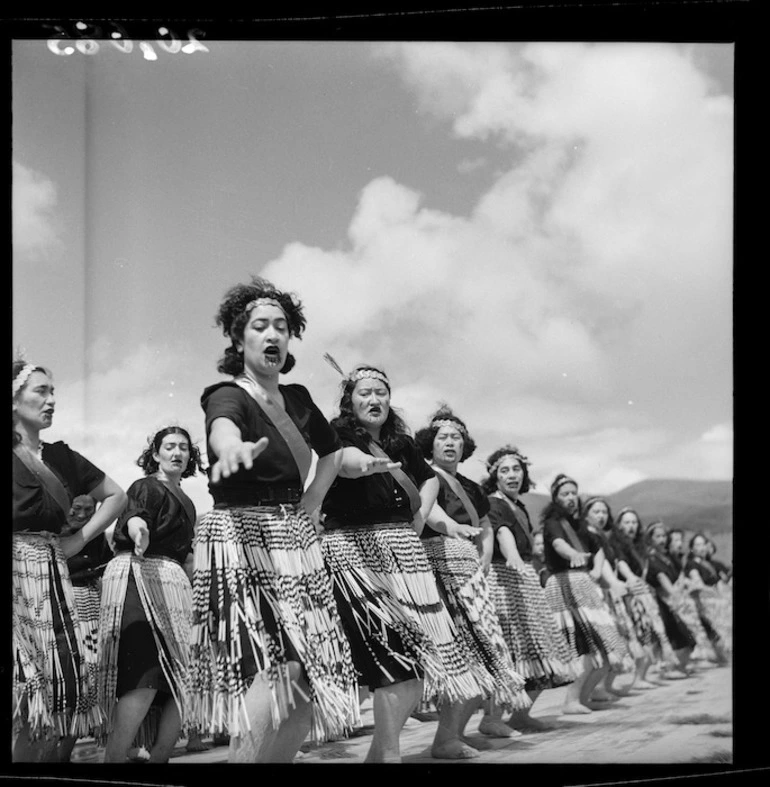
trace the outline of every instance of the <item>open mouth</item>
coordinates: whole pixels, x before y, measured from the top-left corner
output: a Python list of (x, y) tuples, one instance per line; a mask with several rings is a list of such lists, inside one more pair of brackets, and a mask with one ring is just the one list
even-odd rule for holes
[(277, 365), (280, 360), (280, 349), (276, 346), (272, 345), (267, 347), (264, 354), (266, 361), (269, 365)]

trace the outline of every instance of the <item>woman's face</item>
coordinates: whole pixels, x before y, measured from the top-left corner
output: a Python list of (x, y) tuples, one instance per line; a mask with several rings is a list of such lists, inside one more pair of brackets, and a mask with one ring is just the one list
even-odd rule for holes
[(509, 497), (516, 498), (524, 481), (524, 469), (520, 461), (512, 455), (504, 457), (498, 466), (497, 475), (497, 489)]
[(95, 512), (95, 500), (88, 495), (78, 495), (73, 501), (69, 513), (67, 524), (70, 533), (74, 533), (80, 530), (91, 518)]
[(541, 557), (544, 553), (544, 544), (543, 537), (542, 533), (537, 533), (533, 538), (533, 553)]
[(682, 554), (684, 546), (683, 534), (679, 532), (671, 532), (670, 535), (669, 547), (669, 551), (675, 554)]
[(570, 513), (574, 513), (577, 509), (578, 505), (578, 489), (576, 485), (572, 483), (564, 483), (559, 489), (556, 496), (556, 500), (564, 509)]
[(654, 548), (660, 551), (665, 549), (667, 538), (667, 532), (662, 526), (658, 526), (653, 529), (650, 538), (650, 542)]
[(352, 393), (352, 405), (355, 418), (366, 429), (380, 429), (384, 424), (388, 416), (390, 408), (390, 393), (386, 384), (381, 380), (375, 378), (367, 377), (357, 381)]
[(701, 558), (707, 557), (708, 553), (707, 543), (705, 539), (701, 536), (696, 536), (692, 543), (692, 551), (694, 556)]
[(606, 525), (609, 519), (609, 511), (607, 505), (602, 501), (598, 501), (592, 504), (586, 516), (587, 522), (598, 529), (603, 529)]
[(286, 360), (290, 335), (288, 321), (282, 309), (271, 304), (259, 304), (250, 312), (241, 340), (236, 342), (236, 348), (244, 353), (244, 362), (247, 368), (255, 374), (273, 376), (279, 373)]
[(617, 525), (621, 533), (632, 539), (636, 537), (639, 527), (639, 521), (636, 515), (632, 512), (625, 512), (620, 518)]
[(442, 425), (438, 430), (434, 438), (432, 452), (434, 461), (440, 466), (449, 467), (454, 467), (461, 461), (464, 445), (464, 439), (459, 427), (451, 425)]
[(51, 427), (55, 408), (54, 386), (50, 377), (43, 372), (35, 371), (29, 377), (25, 385), (17, 395), (13, 403), (13, 411), (20, 424), (34, 431), (38, 431)]
[(159, 447), (153, 454), (154, 460), (158, 463), (159, 471), (167, 477), (178, 480), (187, 467), (190, 459), (190, 446), (187, 437), (181, 433), (172, 433), (164, 436)]

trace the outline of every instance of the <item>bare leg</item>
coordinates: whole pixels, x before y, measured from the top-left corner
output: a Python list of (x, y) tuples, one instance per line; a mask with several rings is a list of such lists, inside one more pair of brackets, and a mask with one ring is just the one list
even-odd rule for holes
[(401, 762), (400, 745), (400, 734), (406, 721), (417, 706), (423, 691), (423, 681), (417, 678), (379, 688), (374, 691), (373, 704), (374, 728), (373, 739), (364, 762), (373, 763)]
[(520, 710), (514, 711), (510, 716), (506, 723), (517, 731), (525, 730), (530, 731), (546, 731), (554, 729), (554, 726), (531, 716), (531, 711), (537, 699), (542, 692), (542, 689), (536, 689), (527, 692), (532, 704), (527, 708)]
[(168, 763), (175, 744), (179, 737), (181, 730), (181, 721), (176, 703), (173, 698), (169, 698), (164, 705), (158, 725), (157, 735), (150, 751), (149, 763)]
[(120, 698), (115, 707), (113, 719), (113, 729), (109, 735), (105, 751), (104, 763), (110, 763), (116, 762), (121, 763), (125, 762), (139, 728), (149, 709), (156, 694), (156, 690), (149, 688), (139, 688), (128, 692)]
[(608, 707), (606, 703), (597, 703), (592, 700), (592, 695), (597, 685), (609, 674), (609, 664), (605, 663), (601, 668), (592, 668), (583, 685), (580, 695), (580, 702), (587, 707), (595, 710)]
[(566, 715), (583, 714), (591, 714), (592, 710), (580, 702), (584, 684), (593, 669), (589, 656), (582, 656), (583, 669), (579, 677), (572, 683), (568, 685), (564, 704), (561, 712)]
[(636, 668), (634, 685), (641, 689), (646, 689), (655, 688), (661, 685), (660, 683), (648, 680), (647, 677), (647, 672), (651, 664), (651, 660), (647, 655), (636, 660)]
[(26, 722), (18, 734), (14, 738), (12, 742), (12, 758), (13, 762), (46, 762), (53, 761), (56, 752), (57, 744), (57, 739), (39, 739), (34, 741), (30, 740), (29, 733), (29, 726)]
[(491, 698), (483, 702), (484, 714), (478, 726), (478, 731), (483, 734), (491, 737), (502, 738), (518, 737), (519, 734), (510, 726), (502, 720), (503, 711)]
[[(311, 706), (295, 693), (296, 706), (289, 713), (288, 717), (275, 729), (272, 722), (272, 697), (266, 674), (262, 673), (256, 676), (248, 690), (245, 698), (247, 715), (251, 729), (243, 729), (240, 736), (230, 738), (228, 761), (234, 763), (250, 763), (291, 762), (310, 730), (311, 716)], [(301, 666), (296, 662), (289, 662), (289, 675), (307, 694), (308, 688), (300, 678)]]
[(78, 738), (71, 736), (66, 736), (59, 739), (57, 749), (57, 762), (70, 762), (73, 750)]
[(443, 703), (439, 710), (439, 720), (431, 751), (433, 757), (439, 759), (470, 759), (478, 756), (478, 751), (461, 740), (461, 727), (464, 717), (467, 724), (467, 706), (469, 702), (476, 704), (478, 700), (474, 699), (467, 702)]

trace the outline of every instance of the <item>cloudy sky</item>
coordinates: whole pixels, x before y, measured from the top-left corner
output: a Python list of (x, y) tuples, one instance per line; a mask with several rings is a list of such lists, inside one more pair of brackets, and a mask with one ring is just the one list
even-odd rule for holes
[[(542, 492), (561, 470), (576, 476), (584, 491), (611, 493), (643, 478), (732, 478), (733, 48), (730, 44), (610, 43), (414, 43), (205, 41), (207, 51), (168, 53), (155, 43), (155, 59), (102, 42), (94, 54), (55, 55), (42, 40), (13, 42), (13, 341), (32, 360), (54, 368), (58, 413), (46, 439), (65, 439), (125, 486), (140, 473), (134, 463), (150, 433), (170, 422), (181, 423), (205, 446), (200, 392), (219, 378), (215, 365), (226, 344), (213, 319), (225, 289), (258, 273), (297, 293), (306, 306), (308, 331), (292, 349), (299, 362), (285, 382), (302, 382), (328, 417), (335, 414), (339, 377), (321, 358), (328, 351), (346, 368), (362, 360), (385, 366), (393, 385), (393, 402), (416, 430), (443, 400), (465, 420), (479, 447), (460, 472), (480, 480), (488, 453), (512, 441), (528, 455)], [(186, 482), (201, 512), (211, 506), (203, 479)]]

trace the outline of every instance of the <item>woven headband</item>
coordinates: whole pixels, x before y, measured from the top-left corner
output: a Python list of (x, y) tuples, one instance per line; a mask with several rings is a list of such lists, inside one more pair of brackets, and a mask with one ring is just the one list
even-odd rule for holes
[(333, 357), (328, 353), (324, 353), (323, 358), (344, 378), (349, 381), (354, 382), (368, 378), (377, 379), (385, 383), (390, 390), (390, 382), (385, 374), (376, 369), (370, 368), (357, 369), (349, 374), (345, 373)]
[(523, 466), (529, 466), (529, 460), (517, 450), (513, 449), (507, 451), (497, 458), (494, 463), (488, 466), (488, 472), (491, 474), (497, 473), (496, 472), (503, 460), (510, 456), (512, 456), (518, 460)]
[(431, 428), (439, 429), (442, 427), (456, 428), (463, 436), (467, 436), (467, 431), (463, 425), (457, 421), (450, 419), (436, 419), (430, 422)]
[(568, 476), (565, 476), (556, 481), (552, 484), (551, 491), (552, 499), (556, 495), (559, 489), (566, 484), (572, 484), (578, 487), (577, 482)]
[(30, 376), (38, 367), (34, 364), (26, 363), (13, 380), (12, 383), (12, 396), (15, 397), (25, 384)]
[(269, 297), (261, 297), (251, 301), (245, 306), (244, 311), (247, 314), (259, 305), (267, 305), (276, 307), (281, 310), (284, 314), (286, 316), (285, 310), (281, 304), (277, 299)]

